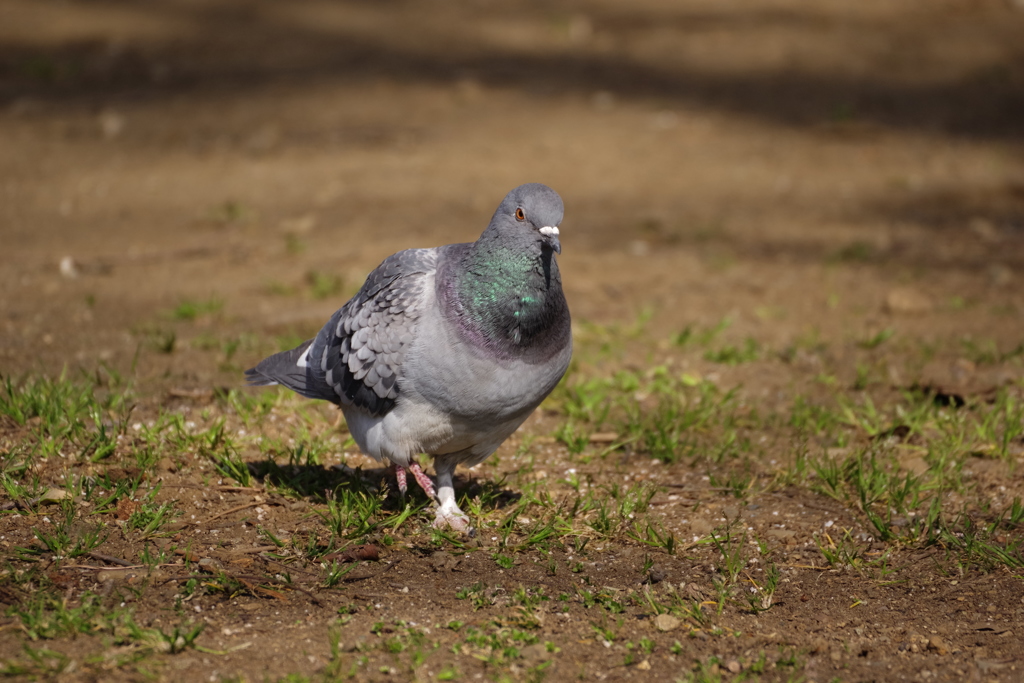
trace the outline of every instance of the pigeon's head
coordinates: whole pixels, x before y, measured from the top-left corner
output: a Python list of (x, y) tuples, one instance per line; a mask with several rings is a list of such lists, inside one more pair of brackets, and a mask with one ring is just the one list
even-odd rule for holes
[(538, 243), (560, 254), (559, 227), (563, 217), (563, 203), (559, 195), (553, 190), (545, 185), (537, 183), (523, 184), (512, 190), (504, 199), (492, 218), (489, 230), (496, 229), (502, 239), (523, 242)]

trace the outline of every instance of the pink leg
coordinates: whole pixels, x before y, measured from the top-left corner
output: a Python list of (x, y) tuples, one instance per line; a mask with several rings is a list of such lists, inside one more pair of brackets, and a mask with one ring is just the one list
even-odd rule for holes
[(394, 465), (398, 488), (401, 495), (404, 497), (407, 491), (406, 469), (399, 465)]
[(414, 478), (430, 499), (436, 498), (433, 484), (428, 476), (423, 471), (417, 462), (412, 462), (408, 468), (412, 473)]

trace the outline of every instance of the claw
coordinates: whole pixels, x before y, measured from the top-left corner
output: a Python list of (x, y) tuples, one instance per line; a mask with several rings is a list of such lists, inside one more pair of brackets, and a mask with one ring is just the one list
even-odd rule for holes
[(471, 527), (469, 518), (458, 506), (455, 500), (454, 491), (452, 483), (452, 470), (454, 466), (444, 462), (438, 470), (438, 486), (436, 490), (431, 480), (417, 462), (411, 462), (407, 469), (395, 464), (395, 472), (399, 490), (404, 496), (407, 489), (406, 469), (411, 473), (416, 482), (424, 491), (429, 498), (434, 499), (438, 502), (438, 506), (433, 527), (441, 529), (449, 528), (457, 532), (471, 537), (475, 536), (475, 530)]
[(471, 537), (475, 536), (475, 530), (471, 527), (469, 518), (457, 507), (446, 509), (444, 505), (438, 508), (433, 526), (439, 529), (449, 528), (457, 532), (467, 535)]

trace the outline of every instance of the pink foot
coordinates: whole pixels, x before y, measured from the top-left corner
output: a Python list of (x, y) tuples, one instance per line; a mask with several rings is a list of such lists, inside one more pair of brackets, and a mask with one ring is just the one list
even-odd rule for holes
[(413, 461), (408, 468), (416, 481), (430, 499), (435, 499), (436, 496), (433, 484), (428, 476), (423, 471), (419, 464)]
[(395, 465), (395, 474), (399, 491), (401, 496), (405, 497), (407, 490), (406, 469), (399, 465)]

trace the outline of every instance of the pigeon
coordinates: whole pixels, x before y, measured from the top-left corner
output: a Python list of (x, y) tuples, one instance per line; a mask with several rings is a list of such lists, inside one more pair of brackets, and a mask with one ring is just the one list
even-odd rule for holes
[[(245, 373), (251, 386), (280, 384), (307, 398), (328, 400), (341, 408), (353, 438), (365, 454), (394, 465), (399, 491), (405, 496), (407, 470), (437, 506), (434, 526), (472, 534), (469, 517), (457, 505), (452, 478), (457, 464), (472, 467), (489, 457), (525, 420), (558, 383), (567, 370), (572, 352), (571, 320), (555, 256), (561, 252), (559, 227), (563, 217), (563, 201), (553, 189), (533, 182), (513, 189), (503, 200), (477, 242), (401, 251), (385, 259), (367, 278), (360, 291), (342, 306), (314, 338), (293, 349), (269, 356)], [(433, 456), (437, 489), (414, 458), (420, 453)]]

